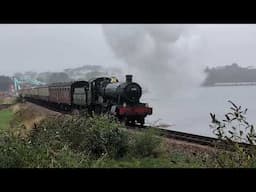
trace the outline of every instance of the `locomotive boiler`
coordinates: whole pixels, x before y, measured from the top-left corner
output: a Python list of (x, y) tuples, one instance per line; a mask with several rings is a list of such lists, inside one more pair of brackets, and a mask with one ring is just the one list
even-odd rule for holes
[(143, 126), (145, 117), (152, 114), (152, 108), (148, 106), (148, 104), (139, 102), (142, 95), (142, 89), (140, 85), (132, 80), (132, 75), (126, 75), (126, 79), (125, 82), (121, 82), (111, 83), (111, 81), (102, 82), (98, 90), (102, 102), (102, 106), (103, 106), (112, 114), (118, 117), (122, 121), (123, 121), (127, 124), (133, 125), (137, 123)]
[(130, 105), (134, 105), (138, 103), (142, 95), (142, 89), (140, 85), (134, 82), (132, 82), (132, 75), (127, 75), (126, 77), (126, 81), (122, 83), (116, 82), (118, 83), (110, 83), (100, 89), (100, 94), (107, 99), (114, 100), (112, 101), (117, 101), (118, 104), (122, 104), (125, 103)]

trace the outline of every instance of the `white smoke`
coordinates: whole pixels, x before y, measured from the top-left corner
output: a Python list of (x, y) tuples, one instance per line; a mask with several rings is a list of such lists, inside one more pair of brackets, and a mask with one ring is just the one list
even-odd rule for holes
[(103, 26), (103, 30), (106, 40), (111, 47), (117, 57), (127, 63), (128, 67), (126, 73), (132, 73), (136, 75), (136, 79), (149, 88), (150, 92), (162, 95), (170, 96), (178, 90), (200, 84), (203, 78), (202, 73), (202, 67), (190, 60), (192, 55), (197, 53), (196, 51), (200, 38), (193, 34), (193, 26), (189, 25), (175, 24), (133, 24), (129, 25), (125, 24), (117, 25), (119, 24), (107, 24)]

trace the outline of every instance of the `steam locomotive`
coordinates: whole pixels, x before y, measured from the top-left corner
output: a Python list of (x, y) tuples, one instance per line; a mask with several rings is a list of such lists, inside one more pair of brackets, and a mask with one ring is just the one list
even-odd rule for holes
[(133, 125), (138, 124), (143, 126), (145, 122), (145, 117), (152, 114), (152, 108), (146, 103), (141, 103), (140, 99), (142, 95), (142, 87), (137, 83), (132, 81), (132, 75), (126, 75), (126, 80), (123, 82), (119, 82), (118, 78), (103, 77), (95, 78), (88, 81), (79, 81), (64, 83), (57, 83), (45, 86), (41, 86), (27, 89), (23, 89), (19, 91), (19, 95), (26, 100), (51, 107), (50, 106), (63, 110), (76, 112), (85, 111), (91, 114), (100, 114), (104, 113), (110, 114), (118, 118), (121, 122), (125, 122), (125, 124)]

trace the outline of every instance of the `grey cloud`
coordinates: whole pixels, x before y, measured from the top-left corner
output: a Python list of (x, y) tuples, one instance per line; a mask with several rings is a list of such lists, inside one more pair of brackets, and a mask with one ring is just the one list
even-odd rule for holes
[(19, 71), (27, 71), (31, 70), (38, 71), (60, 71), (65, 68), (82, 66), (83, 65), (106, 65), (111, 64), (112, 53), (108, 46), (104, 42), (100, 25), (62, 25), (58, 24), (40, 25), (31, 24), (27, 25), (8, 25), (2, 24), (0, 27), (0, 63), (1, 69), (0, 74), (10, 74)]
[[(101, 25), (92, 25), (86, 24), (82, 25), (70, 24), (71, 25), (54, 24), (48, 25), (30, 24), (26, 25), (0, 24), (0, 74), (10, 74), (20, 71), (60, 71), (66, 68), (76, 67), (88, 64), (97, 65), (107, 65), (126, 66), (125, 62), (119, 57), (129, 51), (137, 59), (141, 59), (145, 62), (152, 62), (151, 58), (151, 54), (154, 48), (154, 43), (151, 37), (153, 37), (164, 43), (159, 43), (159, 47), (162, 51), (158, 52), (159, 56), (165, 56), (164, 50), (172, 49), (163, 42), (174, 40), (169, 38), (170, 28), (166, 25), (149, 25), (145, 27), (151, 32), (147, 35), (143, 36), (145, 28), (137, 27), (136, 35), (133, 35), (134, 31), (132, 30), (114, 31), (116, 37), (121, 35), (126, 32), (129, 38), (134, 38), (135, 45), (130, 41), (127, 42), (126, 49), (121, 49), (114, 54), (110, 47), (107, 43)], [(211, 66), (231, 64), (232, 62), (236, 62), (244, 66), (255, 66), (256, 35), (256, 25), (197, 25), (192, 29), (191, 25), (189, 26), (190, 30), (184, 32), (184, 36), (191, 36), (189, 43), (185, 38), (181, 37), (174, 52), (172, 52), (172, 57), (176, 59), (192, 62), (199, 65), (207, 65)], [(176, 57), (182, 52), (185, 57)], [(138, 57), (138, 51), (142, 55), (147, 57)], [(131, 29), (137, 25), (129, 25)], [(171, 36), (175, 41), (175, 36)]]

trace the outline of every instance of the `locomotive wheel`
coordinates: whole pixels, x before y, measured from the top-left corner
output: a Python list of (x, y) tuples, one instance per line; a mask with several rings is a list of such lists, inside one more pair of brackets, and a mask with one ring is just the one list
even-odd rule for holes
[(132, 120), (129, 122), (130, 126), (134, 127), (136, 125), (135, 120)]
[(125, 121), (125, 125), (128, 126), (134, 127), (135, 125), (135, 120), (130, 120), (126, 118)]
[(98, 106), (96, 105), (94, 110), (95, 114), (100, 115), (102, 111), (101, 106)]
[(141, 128), (145, 127), (144, 126), (145, 121), (144, 118), (140, 118), (142, 119), (138, 120), (139, 126)]
[(72, 115), (78, 115), (76, 116), (80, 115), (80, 113), (78, 109), (74, 109), (73, 111), (72, 109)]
[(88, 108), (84, 108), (79, 111), (80, 115), (85, 116), (90, 116), (93, 114), (89, 113), (89, 109)]
[(85, 115), (91, 116), (92, 118), (93, 115), (93, 111), (91, 107), (92, 106), (87, 106), (84, 111)]
[(126, 117), (118, 117), (119, 122), (123, 125), (126, 126), (128, 126), (128, 121)]

